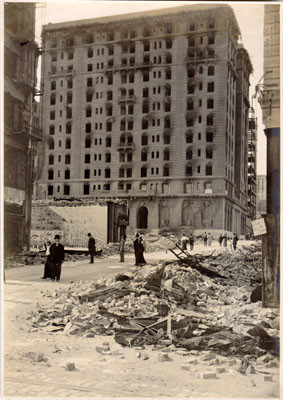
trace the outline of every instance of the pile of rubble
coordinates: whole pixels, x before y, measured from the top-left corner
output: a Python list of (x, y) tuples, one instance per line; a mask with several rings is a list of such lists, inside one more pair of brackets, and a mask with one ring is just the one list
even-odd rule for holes
[[(259, 264), (257, 252), (252, 251), (256, 255), (253, 264), (248, 264), (249, 250), (240, 255), (234, 254), (215, 254), (211, 256), (192, 256), (188, 258), (187, 263), (169, 262), (137, 269), (129, 275), (118, 274), (114, 279), (101, 279), (95, 282), (84, 282), (74, 283), (44, 294), (54, 300), (52, 308), (38, 306), (38, 309), (29, 316), (32, 322), (33, 330), (43, 329), (50, 332), (61, 331), (68, 335), (81, 335), (92, 338), (96, 335), (114, 335), (116, 341), (123, 346), (142, 346), (148, 344), (156, 346), (173, 346), (188, 350), (213, 350), (226, 355), (246, 355), (261, 356), (268, 351), (278, 354), (278, 339), (279, 317), (276, 313), (262, 308), (260, 302), (250, 303), (249, 294), (259, 276), (255, 272), (255, 265)], [(233, 277), (243, 274), (240, 286), (239, 281)], [(222, 271), (223, 277), (217, 276), (217, 270)], [(234, 268), (234, 274), (230, 271)], [(245, 274), (241, 273), (245, 268)]]

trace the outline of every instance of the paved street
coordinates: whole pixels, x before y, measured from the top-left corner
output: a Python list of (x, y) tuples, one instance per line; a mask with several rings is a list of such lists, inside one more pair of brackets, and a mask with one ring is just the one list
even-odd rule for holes
[[(115, 255), (107, 258), (96, 258), (93, 265), (89, 263), (89, 259), (85, 259), (75, 262), (67, 261), (63, 263), (61, 277), (61, 283), (68, 283), (71, 281), (75, 281), (99, 279), (104, 276), (108, 277), (116, 274), (117, 273), (129, 271), (135, 268), (134, 263), (135, 263), (133, 254), (125, 254), (125, 263), (120, 263), (119, 255)], [(43, 276), (44, 264), (39, 265), (34, 265), (9, 269), (5, 271), (5, 275), (6, 281), (13, 280), (34, 282), (35, 281), (39, 281), (41, 276)], [(168, 259), (172, 259), (176, 258), (170, 253), (166, 254), (165, 252), (158, 252), (154, 253), (146, 253), (145, 255), (146, 261), (155, 263), (161, 260)]]

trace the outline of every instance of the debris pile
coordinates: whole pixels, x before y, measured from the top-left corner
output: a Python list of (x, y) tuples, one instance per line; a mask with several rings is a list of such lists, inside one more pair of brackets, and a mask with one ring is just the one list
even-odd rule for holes
[[(119, 274), (113, 279), (102, 278), (94, 282), (80, 282), (46, 293), (54, 302), (51, 308), (39, 307), (30, 317), (34, 330), (43, 329), (51, 332), (62, 331), (68, 335), (83, 335), (87, 337), (98, 335), (114, 335), (116, 342), (123, 346), (143, 346), (147, 344), (161, 347), (173, 345), (178, 348), (190, 350), (212, 350), (227, 355), (252, 355), (261, 356), (268, 351), (278, 354), (278, 313), (262, 308), (260, 302), (250, 304), (249, 293), (258, 277), (255, 268), (260, 262), (254, 259), (252, 264), (247, 261), (253, 253), (257, 259), (260, 255), (252, 249), (238, 255), (226, 253), (209, 256), (190, 256), (187, 263), (165, 262), (155, 266), (148, 266), (134, 270), (131, 274)], [(220, 271), (226, 279), (207, 275), (205, 265)], [(201, 266), (205, 271), (196, 270), (196, 266)]]

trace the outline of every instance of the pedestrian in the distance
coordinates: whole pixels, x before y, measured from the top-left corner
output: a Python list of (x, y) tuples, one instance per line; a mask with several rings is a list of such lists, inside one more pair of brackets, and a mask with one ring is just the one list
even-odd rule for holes
[(138, 261), (139, 263), (140, 242), (139, 238), (139, 234), (137, 233), (135, 237), (134, 244), (135, 261), (135, 265), (137, 266), (139, 265)]
[(208, 232), (207, 239), (207, 245), (210, 246), (211, 246), (212, 242), (212, 235), (209, 233)]
[(185, 233), (183, 233), (183, 236), (181, 238), (181, 246), (182, 250), (187, 250), (188, 237), (187, 237)]
[(54, 236), (55, 241), (50, 248), (50, 259), (52, 264), (52, 268), (51, 279), (54, 281), (56, 278), (56, 281), (60, 281), (61, 273), (62, 262), (64, 261), (64, 247), (60, 242), (60, 236), (55, 234), (55, 238)]
[(207, 240), (208, 238), (206, 233), (205, 231), (203, 238), (203, 242), (204, 246), (207, 246)]
[(221, 248), (222, 244), (223, 238), (222, 233), (221, 233), (218, 239), (218, 241)]
[(194, 246), (194, 239), (195, 241), (194, 236), (192, 233), (189, 237), (190, 250), (193, 250)]
[(139, 239), (140, 241), (140, 248), (139, 252), (140, 250), (139, 259), (139, 265), (141, 265), (141, 266), (146, 264), (145, 257), (144, 259), (145, 244), (144, 240), (142, 236), (141, 235)]
[(225, 233), (223, 237), (223, 247), (227, 247), (227, 233)]
[(94, 256), (96, 253), (96, 244), (95, 240), (92, 235), (91, 233), (88, 233), (89, 240), (88, 241), (88, 248), (90, 256), (90, 263), (94, 263)]
[(233, 248), (234, 252), (237, 248), (237, 243), (239, 239), (236, 233), (234, 233), (233, 236), (232, 240)]
[(120, 255), (120, 262), (124, 262), (124, 253), (125, 249), (126, 235), (122, 235), (120, 242), (120, 249), (119, 247)]
[(45, 244), (46, 252), (45, 250), (46, 260), (44, 269), (44, 273), (43, 277), (40, 278), (43, 279), (51, 278), (52, 272), (52, 264), (50, 254), (51, 243), (50, 241), (46, 241), (48, 242)]

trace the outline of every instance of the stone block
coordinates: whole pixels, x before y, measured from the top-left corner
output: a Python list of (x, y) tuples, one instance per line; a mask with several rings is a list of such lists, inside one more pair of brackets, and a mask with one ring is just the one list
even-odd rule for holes
[(272, 375), (265, 375), (264, 378), (264, 382), (272, 382)]
[(226, 368), (222, 367), (218, 367), (217, 369), (216, 367), (216, 372), (219, 373), (225, 373), (226, 372)]
[(200, 379), (217, 379), (217, 377), (216, 373), (210, 372), (205, 372), (201, 373), (196, 373), (196, 377)]

